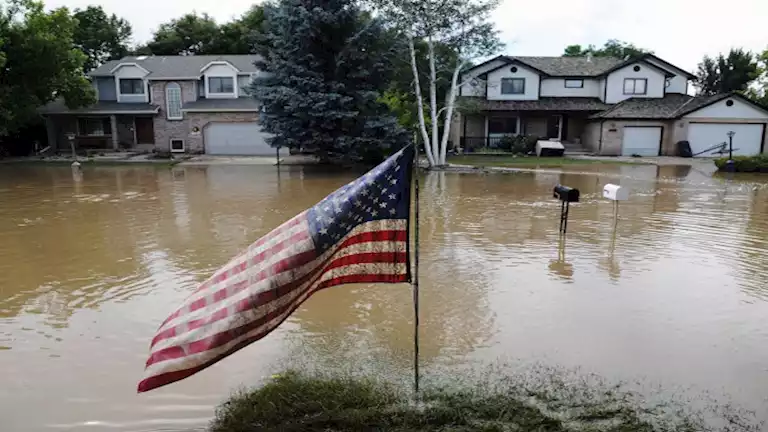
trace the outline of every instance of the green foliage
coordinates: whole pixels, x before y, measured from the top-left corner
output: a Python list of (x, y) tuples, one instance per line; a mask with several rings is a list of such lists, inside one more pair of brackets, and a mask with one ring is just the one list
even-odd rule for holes
[(266, 43), (262, 53), (264, 60), (257, 66), (269, 73), (256, 79), (250, 91), (264, 105), (265, 111), (262, 115), (264, 129), (276, 135), (269, 142), (275, 146), (313, 151), (323, 162), (358, 162), (378, 153), (376, 149), (384, 149), (385, 154), (408, 143), (408, 135), (389, 114), (386, 105), (381, 102), (381, 95), (387, 88), (393, 73), (392, 60), (397, 50), (389, 44), (383, 22), (365, 15), (351, 0), (334, 0), (322, 2), (314, 0), (283, 0), (277, 3), (265, 6), (265, 30), (260, 36)]
[(472, 380), (456, 377), (448, 384), (428, 386), (415, 402), (403, 391), (392, 385), (370, 379), (328, 375), (311, 375), (289, 372), (277, 377), (258, 389), (239, 392), (218, 408), (210, 427), (211, 432), (289, 431), (388, 431), (409, 432), (422, 431), (461, 432), (479, 431), (604, 432), (685, 432), (734, 431), (757, 432), (760, 427), (749, 413), (728, 407), (712, 407), (713, 417), (723, 419), (726, 427), (711, 426), (703, 419), (704, 415), (665, 395), (661, 402), (652, 402), (616, 384), (610, 384), (594, 376), (572, 376), (556, 369), (543, 369), (524, 374), (508, 374)]
[(563, 56), (568, 57), (581, 57), (589, 55), (596, 57), (601, 57), (632, 58), (636, 58), (648, 53), (653, 53), (651, 51), (640, 48), (630, 43), (624, 42), (614, 39), (610, 39), (604, 44), (602, 48), (598, 48), (594, 45), (590, 45), (585, 48), (577, 44), (567, 46), (564, 51)]
[[(761, 154), (756, 156), (733, 156), (734, 166), (734, 172), (753, 172), (768, 173), (768, 155)], [(727, 163), (729, 159), (728, 157), (723, 157), (715, 159), (715, 164), (719, 170), (727, 170)]]
[(128, 45), (132, 34), (131, 26), (126, 20), (118, 17), (114, 14), (108, 16), (101, 6), (89, 6), (85, 9), (76, 9), (72, 15), (78, 22), (73, 37), (73, 43), (88, 57), (83, 69), (87, 72), (110, 60), (119, 59), (127, 55), (129, 51)]
[(526, 155), (535, 151), (535, 145), (539, 138), (533, 135), (517, 135), (515, 136), (505, 136), (501, 139), (500, 146), (502, 149), (517, 155)]
[(78, 23), (65, 7), (46, 12), (41, 3), (30, 0), (14, 0), (6, 5), (0, 5), (0, 59), (4, 64), (0, 71), (0, 136), (12, 133), (37, 118), (36, 109), (58, 97), (63, 97), (70, 107), (83, 106), (93, 102), (95, 97), (93, 88), (83, 74), (83, 67), (87, 58), (80, 50), (73, 48), (74, 37)]
[(698, 66), (697, 77), (697, 85), (700, 94), (709, 95), (732, 92), (743, 92), (747, 90), (750, 84), (760, 76), (760, 69), (756, 57), (752, 52), (739, 49), (731, 49), (727, 56), (720, 54), (714, 59), (706, 55)]
[(256, 52), (256, 35), (261, 29), (264, 18), (264, 9), (259, 5), (254, 5), (238, 19), (219, 25), (213, 18), (206, 14), (199, 15), (195, 13), (188, 14), (161, 25), (147, 44), (134, 50), (136, 54), (175, 55), (248, 54)]

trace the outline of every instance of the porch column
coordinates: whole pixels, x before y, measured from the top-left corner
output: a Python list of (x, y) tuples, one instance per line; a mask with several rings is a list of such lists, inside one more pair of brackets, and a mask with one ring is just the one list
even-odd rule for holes
[(118, 150), (119, 146), (118, 134), (116, 118), (116, 115), (110, 115), (111, 132), (112, 144), (113, 150)]
[[(45, 120), (47, 135), (48, 144), (47, 145), (51, 147), (51, 151), (57, 148), (57, 137), (55, 124), (53, 120), (50, 116), (45, 116)], [(38, 151), (43, 149), (35, 149)]]

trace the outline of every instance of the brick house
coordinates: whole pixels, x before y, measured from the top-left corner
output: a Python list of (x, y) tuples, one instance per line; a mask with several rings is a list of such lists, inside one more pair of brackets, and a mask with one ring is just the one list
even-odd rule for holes
[(709, 96), (689, 96), (689, 82), (694, 78), (692, 74), (651, 54), (628, 60), (606, 57), (522, 57), (500, 56), (475, 66), (464, 73), (461, 80), (469, 82), (461, 88), (457, 103), (463, 110), (454, 120), (451, 140), (464, 148), (497, 146), (506, 135), (528, 134), (563, 142), (567, 150), (579, 150), (602, 155), (635, 155), (650, 156), (678, 154), (678, 141), (689, 141), (692, 153), (703, 157), (717, 155), (715, 147), (728, 140), (728, 133), (733, 131), (734, 154), (751, 155), (768, 152), (766, 129), (768, 110), (737, 94), (724, 94)]
[(254, 55), (221, 55), (217, 56), (148, 56), (130, 57), (108, 62), (89, 73), (97, 94), (97, 102), (91, 106), (70, 110), (62, 101), (55, 101), (41, 108), (40, 113), (45, 117), (49, 143), (55, 149), (69, 149), (68, 137), (73, 134), (78, 148), (150, 150), (168, 150), (172, 152), (232, 155), (275, 155), (275, 150), (264, 141), (268, 135), (261, 131), (259, 124), (260, 105), (248, 95), (247, 89), (253, 78), (260, 73), (254, 64), (258, 57)]

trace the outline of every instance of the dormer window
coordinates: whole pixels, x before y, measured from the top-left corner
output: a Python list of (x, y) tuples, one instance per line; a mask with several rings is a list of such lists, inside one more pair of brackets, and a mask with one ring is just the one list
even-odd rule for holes
[(138, 78), (120, 78), (119, 81), (120, 94), (125, 95), (140, 95), (144, 94), (144, 83), (142, 79)]
[(525, 93), (525, 78), (501, 78), (501, 94), (508, 95), (521, 94)]
[(212, 94), (234, 94), (234, 77), (208, 77), (208, 92)]
[(645, 95), (647, 91), (647, 79), (643, 78), (625, 78), (624, 80), (623, 95)]

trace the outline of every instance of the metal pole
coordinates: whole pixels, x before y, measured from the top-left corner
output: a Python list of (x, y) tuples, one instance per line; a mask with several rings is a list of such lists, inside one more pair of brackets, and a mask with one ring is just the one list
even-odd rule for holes
[(415, 143), (414, 166), (414, 264), (412, 281), (413, 289), (414, 321), (414, 391), (417, 397), (419, 392), (420, 373), (419, 368), (419, 167), (419, 153), (418, 142)]
[(568, 219), (569, 207), (569, 202), (565, 202), (565, 206), (564, 221), (563, 229), (562, 231), (564, 235), (566, 234), (567, 230)]
[(733, 133), (729, 133), (728, 135), (729, 139), (729, 160), (733, 160), (732, 155), (732, 151), (733, 151), (732, 147), (732, 143)]

